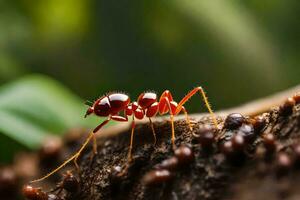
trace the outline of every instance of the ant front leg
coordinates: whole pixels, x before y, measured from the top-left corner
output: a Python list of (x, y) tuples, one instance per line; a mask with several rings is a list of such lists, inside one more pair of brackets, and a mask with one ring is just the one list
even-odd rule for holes
[(92, 131), (90, 133), (88, 137), (83, 144), (79, 150), (73, 155), (65, 161), (59, 166), (44, 176), (38, 179), (31, 181), (31, 183), (38, 182), (44, 180), (52, 175), (61, 169), (65, 166), (72, 161), (73, 161), (77, 169), (79, 170), (79, 166), (77, 162), (78, 158), (81, 154), (82, 152), (88, 144), (93, 137), (95, 137), (95, 133), (99, 130), (111, 120), (111, 118), (108, 118), (99, 125)]
[(205, 105), (208, 110), (210, 114), (214, 124), (217, 129), (218, 129), (218, 123), (214, 113), (211, 107), (207, 97), (205, 93), (205, 92), (202, 87), (196, 87), (191, 91), (179, 102), (175, 112), (175, 115), (179, 113), (182, 109), (183, 105), (195, 94), (198, 92), (202, 95)]
[(181, 109), (184, 114), (186, 118), (186, 121), (189, 127), (190, 131), (194, 130), (193, 129), (191, 124), (190, 119), (188, 115), (188, 113), (185, 108), (186, 107), (182, 106), (182, 109)]
[[(130, 142), (127, 159), (129, 164), (132, 160), (132, 154), (133, 142), (134, 138), (135, 122), (135, 118), (133, 114), (132, 117), (131, 129)], [(128, 121), (128, 118), (126, 114), (126, 117), (118, 116), (111, 116), (111, 119), (117, 121), (119, 121), (123, 122)]]
[(75, 156), (74, 161), (74, 163), (77, 169), (79, 169), (79, 166), (77, 161), (79, 156), (91, 139), (93, 139), (93, 154), (95, 155), (97, 152), (97, 143), (95, 135), (96, 133), (97, 132), (112, 119), (110, 118), (109, 118), (105, 120), (100, 124), (91, 132), (89, 136), (86, 140), (82, 146), (78, 151)]

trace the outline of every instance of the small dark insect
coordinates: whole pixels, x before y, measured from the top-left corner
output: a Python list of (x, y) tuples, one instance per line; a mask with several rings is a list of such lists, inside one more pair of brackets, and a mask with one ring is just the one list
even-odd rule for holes
[(228, 115), (226, 119), (225, 120), (224, 124), (224, 128), (232, 130), (237, 128), (241, 126), (245, 121), (244, 115), (243, 117), (241, 114), (237, 113), (233, 113), (229, 115)]
[[(174, 150), (176, 148), (175, 139), (174, 116), (178, 115), (181, 111), (185, 114), (187, 123), (192, 131), (192, 127), (187, 112), (183, 105), (194, 95), (199, 92), (202, 96), (206, 107), (211, 115), (212, 121), (216, 128), (218, 128), (218, 123), (209, 103), (206, 95), (202, 87), (196, 87), (191, 91), (178, 103), (174, 101), (171, 92), (167, 90), (164, 91), (158, 101), (156, 93), (150, 92), (144, 92), (138, 96), (137, 101), (131, 102), (130, 98), (126, 94), (120, 93), (111, 93), (103, 96), (90, 105), (86, 112), (85, 117), (94, 114), (100, 117), (108, 117), (92, 131), (80, 149), (71, 157), (58, 167), (43, 177), (31, 182), (35, 182), (43, 180), (55, 173), (71, 161), (74, 160), (75, 165), (78, 169), (77, 159), (90, 140), (93, 139), (93, 152), (97, 154), (97, 147), (95, 133), (97, 132), (111, 120), (122, 122), (128, 122), (128, 117), (132, 117), (131, 128), (131, 134), (128, 155), (128, 162), (132, 161), (132, 151), (135, 126), (135, 119), (142, 119), (148, 117), (153, 134), (155, 144), (156, 142), (156, 136), (153, 124), (151, 118), (156, 116), (157, 114), (162, 115), (169, 113), (170, 114), (171, 130), (172, 134), (171, 138), (173, 147)], [(123, 111), (123, 115), (119, 114)]]
[(242, 135), (237, 134), (233, 136), (230, 141), (226, 141), (221, 147), (221, 151), (232, 164), (239, 165), (243, 163), (245, 159), (244, 148), (245, 150), (245, 141)]
[(193, 161), (194, 159), (194, 154), (191, 148), (190, 148), (186, 146), (180, 146), (179, 148), (175, 149), (175, 153), (174, 151), (175, 156), (178, 160), (179, 164), (187, 164)]
[(173, 156), (169, 158), (165, 160), (164, 160), (160, 163), (155, 166), (156, 169), (163, 169), (170, 170), (174, 170), (178, 167), (179, 163), (178, 158), (174, 156)]
[(221, 151), (224, 155), (228, 157), (232, 156), (234, 151), (232, 145), (232, 141), (225, 141), (227, 142), (223, 142), (225, 143), (221, 145)]
[(300, 144), (297, 144), (293, 146), (293, 151), (294, 155), (295, 165), (297, 168), (300, 168)]
[(281, 152), (279, 153), (278, 154), (276, 159), (277, 171), (277, 175), (283, 175), (287, 173), (288, 172), (292, 165), (292, 161), (288, 154)]
[(47, 165), (49, 164), (51, 165), (57, 161), (60, 157), (63, 144), (61, 139), (56, 137), (50, 137), (52, 138), (47, 138), (43, 144), (39, 152), (39, 156), (41, 160), (42, 163)]
[(276, 143), (274, 135), (269, 133), (270, 134), (266, 134), (263, 138), (263, 143), (266, 149), (267, 153), (271, 153), (275, 152), (276, 148)]
[(24, 196), (28, 199), (31, 200), (48, 200), (48, 195), (39, 188), (35, 188), (29, 185), (25, 185), (27, 186), (24, 186), (22, 191)]
[(244, 136), (243, 137), (245, 141), (246, 142), (248, 143), (253, 141), (255, 139), (255, 135), (254, 128), (252, 124), (243, 124), (238, 130), (238, 135)]
[[(71, 171), (67, 171), (64, 175), (63, 173), (63, 177), (62, 181), (57, 184), (56, 188), (51, 191), (52, 192), (58, 191), (57, 195), (59, 195), (63, 190), (63, 189), (73, 194), (77, 193), (79, 191), (79, 187), (80, 187), (78, 179), (73, 174)], [(55, 196), (54, 194), (53, 197)]]
[(172, 176), (171, 172), (169, 170), (163, 169), (159, 169), (157, 170), (153, 170), (147, 173), (146, 174), (143, 178), (143, 180), (142, 180), (145, 185), (156, 185), (161, 184), (170, 180), (171, 180)]
[(215, 137), (215, 135), (212, 128), (210, 127), (204, 127), (200, 128), (197, 132), (197, 134), (195, 134), (197, 140), (201, 145), (204, 149), (210, 148), (216, 140)]
[(79, 187), (79, 182), (77, 178), (69, 171), (67, 171), (67, 172), (64, 176), (61, 187), (67, 191), (70, 192), (74, 193), (78, 191)]
[(265, 128), (266, 124), (266, 119), (262, 116), (259, 116), (255, 117), (252, 123), (254, 128), (255, 133), (258, 134)]
[(284, 103), (284, 104), (279, 107), (279, 111), (280, 115), (285, 116), (287, 116), (293, 113), (293, 107), (294, 107), (296, 103), (294, 99), (295, 98), (288, 98)]
[(295, 99), (296, 104), (299, 104), (300, 102), (300, 94), (297, 94), (293, 96), (294, 101)]
[(233, 136), (231, 140), (232, 144), (233, 151), (236, 153), (239, 152), (243, 152), (243, 151), (245, 147), (245, 141), (244, 137), (240, 134), (237, 134)]
[(14, 170), (10, 167), (5, 167), (1, 169), (0, 170), (0, 194), (9, 194), (13, 192), (16, 189), (17, 185), (17, 176)]

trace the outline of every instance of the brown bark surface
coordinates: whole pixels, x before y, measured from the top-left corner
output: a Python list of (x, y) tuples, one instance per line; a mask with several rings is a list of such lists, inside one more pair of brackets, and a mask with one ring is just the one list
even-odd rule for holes
[[(286, 115), (280, 114), (277, 107), (262, 115), (267, 121), (266, 127), (255, 135), (255, 139), (246, 146), (245, 153), (238, 156), (234, 161), (225, 156), (220, 147), (223, 143), (237, 133), (239, 129), (229, 130), (223, 128), (223, 118), (219, 117), (220, 128), (215, 134), (224, 136), (219, 141), (214, 143), (213, 148), (209, 151), (204, 150), (194, 136), (203, 126), (212, 123), (207, 117), (200, 117), (194, 118), (192, 133), (183, 119), (175, 122), (176, 146), (185, 145), (193, 149), (194, 161), (185, 165), (172, 172), (172, 179), (163, 183), (152, 186), (146, 186), (142, 181), (145, 174), (153, 169), (158, 163), (174, 155), (170, 139), (171, 135), (170, 125), (168, 121), (155, 122), (155, 128), (158, 141), (154, 146), (151, 129), (147, 123), (138, 125), (135, 132), (133, 154), (133, 160), (123, 173), (118, 173), (118, 167), (125, 168), (127, 161), (127, 153), (129, 144), (130, 130), (125, 130), (120, 133), (98, 139), (98, 154), (91, 159), (92, 151), (91, 146), (84, 152), (79, 161), (81, 170), (79, 175), (80, 187), (78, 192), (62, 194), (64, 199), (103, 199), (107, 200), (114, 199), (143, 199), (147, 200), (154, 199), (178, 200), (182, 199), (229, 200), (235, 200), (266, 199), (270, 200), (285, 199), (300, 199), (300, 191), (297, 187), (300, 183), (300, 174), (294, 161), (295, 155), (292, 147), (299, 142), (300, 126), (300, 106), (296, 105), (293, 109), (293, 113)], [(276, 137), (277, 149), (275, 154), (264, 154), (264, 148), (262, 144), (262, 136), (270, 132)], [(291, 162), (287, 167), (282, 167), (277, 158), (280, 152), (286, 152)]]

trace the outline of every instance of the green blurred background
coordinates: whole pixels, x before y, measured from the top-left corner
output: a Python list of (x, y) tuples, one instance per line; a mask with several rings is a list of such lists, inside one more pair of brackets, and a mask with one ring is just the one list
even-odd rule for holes
[[(300, 0), (248, 0), (244, 1), (234, 0), (176, 0), (166, 1), (156, 0), (146, 1), (134, 0), (130, 1), (120, 0), (34, 0), (1, 0), (0, 5), (0, 82), (2, 86), (0, 93), (0, 113), (6, 113), (0, 120), (0, 129), (3, 144), (16, 143), (33, 149), (39, 146), (41, 134), (60, 133), (73, 126), (80, 126), (85, 107), (83, 103), (84, 98), (92, 100), (109, 91), (126, 91), (134, 100), (143, 90), (153, 90), (159, 93), (166, 89), (172, 90), (174, 97), (178, 100), (194, 87), (200, 85), (205, 88), (214, 109), (227, 108), (299, 84), (300, 44)], [(186, 106), (191, 113), (205, 111), (200, 105), (199, 98), (195, 98)], [(31, 136), (27, 143), (23, 141), (29, 131), (22, 123), (39, 130), (32, 138), (36, 137), (36, 142), (32, 142)], [(24, 131), (23, 136), (18, 135), (12, 126), (17, 126), (21, 124), (17, 131)], [(85, 125), (92, 128), (95, 120)], [(51, 84), (55, 84), (55, 90), (48, 89)], [(30, 76), (32, 74), (43, 74), (49, 76)], [(5, 102), (1, 108), (1, 99), (7, 99)], [(6, 91), (13, 91), (7, 98)], [(10, 123), (6, 122), (8, 114)], [(59, 82), (52, 82), (53, 78)], [(55, 98), (59, 92), (60, 97)], [(43, 105), (37, 106), (42, 101)]]

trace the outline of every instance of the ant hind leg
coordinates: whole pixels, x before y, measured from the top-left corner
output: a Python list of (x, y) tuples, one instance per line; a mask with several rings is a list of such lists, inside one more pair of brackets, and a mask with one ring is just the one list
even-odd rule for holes
[(185, 108), (185, 107), (182, 106), (182, 111), (184, 114), (186, 118), (186, 121), (189, 127), (190, 131), (194, 130), (193, 129), (193, 127), (192, 127), (190, 119), (188, 113)]
[(198, 92), (200, 93), (203, 99), (205, 105), (207, 109), (211, 116), (214, 125), (218, 130), (218, 123), (215, 115), (208, 100), (208, 98), (205, 93), (205, 92), (202, 87), (196, 87), (191, 91), (179, 102), (175, 112), (175, 115), (179, 113), (182, 109), (183, 105), (194, 95)]
[(31, 183), (38, 182), (44, 180), (54, 174), (68, 164), (69, 162), (74, 161), (74, 163), (77, 169), (79, 170), (79, 166), (77, 161), (82, 152), (88, 144), (90, 141), (94, 136), (94, 135), (97, 131), (111, 120), (112, 119), (108, 118), (99, 125), (93, 130), (95, 131), (90, 132), (89, 136), (88, 137), (85, 141), (81, 147), (77, 152), (55, 169), (50, 172), (44, 176), (38, 179), (31, 181)]
[(172, 138), (171, 138), (173, 150), (177, 149), (176, 148), (175, 139), (175, 134), (174, 119), (174, 115), (172, 114), (170, 114), (171, 125), (172, 133)]

